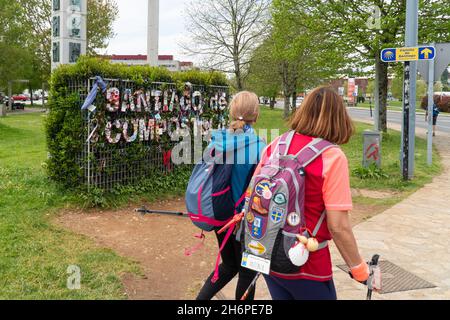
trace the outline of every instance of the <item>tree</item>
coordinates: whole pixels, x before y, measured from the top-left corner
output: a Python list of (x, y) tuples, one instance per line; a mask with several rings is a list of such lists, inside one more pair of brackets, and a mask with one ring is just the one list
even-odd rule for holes
[[(277, 64), (279, 76), (281, 79), (282, 88), (284, 96), (284, 115), (286, 119), (290, 115), (291, 98), (294, 102), (294, 108), (297, 92), (306, 90), (326, 81), (329, 77), (338, 73), (343, 62), (342, 57), (333, 43), (329, 41), (327, 34), (323, 32), (323, 25), (321, 21), (316, 20), (303, 8), (292, 7), (295, 3), (290, 0), (274, 0), (272, 6), (272, 31), (271, 35), (265, 43), (265, 48), (270, 55), (273, 62)], [(262, 64), (260, 68), (266, 68)]]
[(443, 89), (444, 91), (448, 91), (450, 90), (449, 73), (448, 69), (445, 69), (445, 70), (441, 78), (441, 81), (443, 85)]
[[(332, 0), (328, 1), (314, 0), (293, 0), (297, 8), (307, 8), (319, 20), (325, 21), (330, 39), (334, 39), (339, 46), (343, 49), (342, 54), (347, 55), (353, 55), (359, 59), (361, 63), (368, 65), (375, 65), (375, 71), (378, 76), (380, 95), (379, 125), (381, 130), (386, 131), (387, 127), (386, 111), (388, 87), (388, 64), (381, 62), (380, 52), (383, 48), (404, 46), (404, 32), (406, 8), (406, 0), (390, 1), (369, 0), (351, 1), (338, 1)], [(419, 34), (419, 42), (424, 43), (435, 41), (446, 41), (450, 40), (449, 26), (450, 7), (446, 1), (434, 0), (420, 0), (419, 23), (420, 27)], [(378, 7), (379, 15), (379, 26), (370, 23), (372, 19), (372, 12), (368, 9)]]
[(233, 74), (236, 80), (236, 90), (243, 90), (245, 77), (250, 63), (253, 50), (261, 43), (266, 36), (268, 29), (269, 11), (270, 0), (193, 0), (186, 6), (187, 18), (187, 30), (190, 36), (189, 42), (180, 44), (188, 54), (204, 56), (203, 64), (207, 68)]
[(262, 96), (270, 98), (270, 107), (275, 108), (276, 98), (281, 91), (281, 80), (276, 61), (272, 57), (268, 41), (267, 40), (257, 48), (256, 48), (253, 54), (249, 68), (246, 84), (246, 89), (253, 91), (260, 96)]
[(393, 78), (391, 86), (391, 91), (392, 95), (395, 99), (402, 100), (403, 98), (403, 78), (398, 76), (397, 76)]

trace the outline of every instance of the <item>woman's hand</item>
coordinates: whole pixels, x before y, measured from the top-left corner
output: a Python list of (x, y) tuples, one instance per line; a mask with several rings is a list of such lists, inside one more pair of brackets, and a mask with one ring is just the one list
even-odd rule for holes
[(367, 265), (360, 256), (355, 238), (353, 233), (348, 211), (327, 211), (327, 218), (328, 227), (333, 237), (333, 239), (342, 257), (351, 270), (351, 274), (354, 279), (359, 282), (364, 283), (369, 278), (369, 269)]

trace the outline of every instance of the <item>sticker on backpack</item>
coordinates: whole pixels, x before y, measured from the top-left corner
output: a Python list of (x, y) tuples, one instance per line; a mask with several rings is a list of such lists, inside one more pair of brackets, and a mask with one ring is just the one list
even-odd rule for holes
[(255, 189), (257, 195), (264, 198), (264, 199), (269, 200), (271, 199), (273, 195), (271, 189), (275, 187), (277, 185), (273, 183), (272, 183), (268, 180), (264, 180), (259, 183), (258, 184)]
[(284, 194), (280, 193), (276, 194), (274, 198), (274, 202), (279, 205), (283, 205), (286, 204), (287, 200), (286, 201), (286, 196)]
[(252, 209), (262, 215), (266, 215), (268, 214), (268, 210), (263, 207), (262, 208), (261, 199), (259, 197), (255, 197), (253, 198)]
[(251, 227), (251, 235), (256, 239), (261, 239), (263, 235), (263, 231), (265, 224), (264, 220), (260, 217), (255, 217)]
[(270, 215), (270, 218), (273, 223), (277, 224), (281, 222), (282, 221), (285, 214), (285, 209), (278, 207), (274, 207)]

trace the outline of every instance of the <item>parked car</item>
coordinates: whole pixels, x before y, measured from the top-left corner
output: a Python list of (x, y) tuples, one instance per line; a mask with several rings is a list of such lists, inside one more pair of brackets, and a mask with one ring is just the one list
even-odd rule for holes
[(17, 95), (13, 95), (12, 97), (13, 101), (28, 101), (29, 98), (25, 95), (24, 94), (21, 94)]
[[(22, 95), (15, 95), (13, 96), (12, 97), (12, 105), (11, 109), (13, 110), (17, 110), (19, 109), (24, 110), (25, 106), (25, 103), (27, 100), (26, 96)], [(9, 106), (9, 97), (5, 97), (5, 102), (6, 106)]]

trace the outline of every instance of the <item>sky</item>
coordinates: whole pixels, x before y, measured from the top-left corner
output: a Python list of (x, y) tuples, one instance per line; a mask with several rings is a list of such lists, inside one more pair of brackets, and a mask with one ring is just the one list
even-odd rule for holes
[[(147, 42), (146, 38), (147, 22), (147, 0), (116, 0), (119, 7), (119, 16), (114, 25), (114, 31), (116, 35), (110, 42), (106, 54), (146, 54)], [(187, 37), (184, 22), (184, 10), (189, 0), (160, 0), (160, 28), (159, 53), (174, 55), (176, 60), (197, 62), (195, 58), (185, 55), (178, 44)]]

